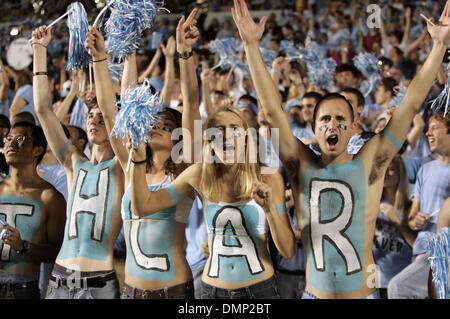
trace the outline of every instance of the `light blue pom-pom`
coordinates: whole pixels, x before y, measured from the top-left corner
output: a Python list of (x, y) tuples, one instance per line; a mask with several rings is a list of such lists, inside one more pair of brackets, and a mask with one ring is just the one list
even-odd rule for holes
[(69, 125), (74, 126), (76, 126), (84, 129), (85, 127), (85, 115), (87, 112), (87, 108), (83, 100), (84, 99), (78, 98), (74, 105), (72, 110), (71, 115), (69, 122)]
[(121, 62), (131, 53), (139, 47), (142, 39), (142, 35), (145, 30), (153, 28), (155, 18), (157, 13), (163, 6), (163, 1), (147, 0), (115, 0), (112, 5), (110, 17), (106, 23), (106, 35), (105, 48), (112, 58)]
[(271, 71), (273, 61), (276, 59), (277, 55), (278, 54), (274, 51), (270, 49), (265, 49), (267, 48), (260, 47), (260, 50), (263, 61), (266, 67), (268, 68), (269, 72), (271, 72), (270, 69)]
[(144, 83), (134, 88), (129, 88), (118, 103), (121, 106), (119, 111), (116, 115), (115, 124), (111, 132), (111, 137), (117, 137), (121, 139), (125, 145), (129, 138), (134, 146), (138, 146), (144, 143), (150, 143), (150, 138), (149, 133), (158, 122), (159, 117), (158, 114), (163, 108), (162, 101), (158, 94), (152, 94), (149, 81), (145, 79)]
[(111, 61), (108, 58), (107, 62), (108, 64), (108, 69), (112, 82), (118, 82), (122, 79), (121, 78), (123, 71), (123, 65), (120, 63), (118, 63)]
[[(303, 54), (299, 48), (297, 48), (292, 40), (282, 40), (280, 43), (280, 47), (281, 51), (283, 51), (287, 58), (291, 59), (292, 60), (296, 60), (301, 61)], [(305, 48), (301, 48), (302, 50)]]
[(84, 47), (84, 43), (86, 39), (86, 35), (88, 31), (88, 23), (87, 14), (82, 4), (78, 2), (73, 2), (68, 7), (69, 14), (68, 16), (67, 25), (69, 29), (69, 49), (66, 69), (72, 72), (76, 72), (84, 67), (88, 66), (91, 60), (91, 56)]
[(450, 229), (446, 227), (442, 229), (439, 233), (431, 235), (429, 239), (429, 247), (430, 255), (429, 259), (433, 275), (433, 281), (435, 285), (438, 298), (441, 299), (450, 299), (450, 272), (450, 267), (449, 269), (450, 261)]
[(239, 44), (237, 40), (233, 38), (225, 38), (223, 39), (217, 39), (210, 42), (210, 51), (219, 54), (220, 59), (219, 64), (222, 69), (229, 69), (237, 65), (241, 62), (239, 56), (239, 50), (240, 52)]
[(449, 94), (450, 86), (450, 77), (449, 77), (446, 84), (444, 88), (437, 97), (430, 102), (431, 106), (430, 107), (433, 113), (436, 113), (442, 111), (444, 112), (444, 116), (447, 114), (450, 108), (450, 98)]
[(378, 58), (374, 55), (370, 53), (359, 53), (353, 60), (355, 67), (359, 69), (366, 78), (369, 84), (369, 87), (367, 91), (362, 93), (367, 97), (377, 86), (381, 80), (381, 71), (380, 67), (378, 63)]
[(334, 74), (336, 66), (336, 62), (331, 58), (326, 58), (326, 55), (317, 42), (311, 41), (307, 41), (305, 48), (300, 50), (303, 56), (303, 60), (306, 64), (307, 68), (307, 74), (309, 83), (313, 85), (318, 89), (331, 89), (334, 82)]

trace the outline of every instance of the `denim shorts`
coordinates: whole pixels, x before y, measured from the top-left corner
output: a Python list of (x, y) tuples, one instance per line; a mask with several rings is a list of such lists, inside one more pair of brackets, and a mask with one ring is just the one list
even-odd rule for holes
[[(305, 290), (302, 295), (302, 299), (321, 299), (319, 298)], [(359, 299), (380, 299), (379, 291), (378, 288), (375, 292), (370, 295)]]
[(275, 276), (258, 283), (248, 286), (240, 288), (234, 289), (228, 289), (220, 288), (209, 285), (202, 281), (202, 292), (201, 299), (280, 299), (278, 291)]

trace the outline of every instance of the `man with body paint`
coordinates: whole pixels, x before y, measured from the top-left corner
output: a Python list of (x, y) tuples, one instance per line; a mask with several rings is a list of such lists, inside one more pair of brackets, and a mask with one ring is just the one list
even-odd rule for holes
[(253, 20), (244, 0), (235, 0), (232, 13), (244, 45), (251, 73), (262, 108), (271, 127), (280, 129), (280, 158), (290, 178), (299, 223), (302, 233), (302, 239), (307, 257), (306, 274), (306, 287), (304, 298), (370, 298), (377, 291), (373, 281), (375, 268), (372, 252), (372, 247), (375, 224), (377, 218), (385, 173), (390, 162), (398, 151), (406, 137), (412, 121), (425, 98), (440, 68), (450, 36), (450, 6), (447, 2), (439, 24), (428, 25), (428, 30), (434, 41), (433, 48), (423, 66), (409, 86), (403, 102), (395, 111), (391, 120), (385, 130), (368, 141), (356, 155), (348, 154), (347, 145), (356, 127), (352, 106), (342, 95), (333, 93), (325, 96), (316, 104), (314, 115), (313, 128), (321, 150), (321, 155), (317, 156), (307, 147), (293, 136), (286, 116), (280, 109), (277, 91), (264, 64), (259, 51), (259, 41), (264, 31), (266, 17), (262, 18), (258, 26)]
[[(93, 146), (90, 162), (86, 157), (65, 135), (59, 121), (51, 108), (51, 99), (47, 74), (47, 56), (46, 47), (51, 39), (51, 29), (42, 26), (32, 32), (32, 46), (34, 51), (33, 68), (33, 84), (36, 112), (46, 136), (51, 149), (65, 170), (67, 175), (68, 195), (67, 217), (63, 243), (56, 261), (50, 280), (46, 299), (83, 299), (87, 298), (102, 299), (119, 298), (119, 286), (113, 263), (113, 246), (121, 228), (120, 204), (124, 189), (124, 176), (111, 147), (102, 114), (95, 99), (90, 103), (86, 121), (88, 139)], [(104, 59), (93, 63), (107, 63)]]
[(26, 122), (17, 122), (13, 127), (11, 131), (5, 138), (4, 152), (6, 161), (11, 168), (11, 176), (0, 183), (0, 220), (1, 224), (0, 263), (0, 298), (13, 299), (40, 299), (39, 282), (40, 262), (53, 263), (61, 245), (64, 229), (66, 203), (64, 197), (50, 184), (37, 175), (36, 167), (44, 155), (47, 143), (42, 129), (34, 124)]

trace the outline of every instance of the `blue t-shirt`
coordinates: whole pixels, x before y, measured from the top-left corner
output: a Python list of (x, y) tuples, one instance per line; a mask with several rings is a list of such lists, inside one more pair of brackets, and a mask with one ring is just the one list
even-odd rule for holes
[[(378, 265), (378, 280), (379, 288), (387, 288), (390, 280), (403, 269), (411, 263), (412, 249), (402, 235), (400, 231), (390, 219), (382, 213), (380, 212), (377, 219), (376, 224), (373, 244), (372, 249), (375, 263)], [(402, 219), (403, 217), (396, 209), (397, 216)]]
[(47, 165), (39, 164), (39, 170), (43, 173), (42, 178), (54, 186), (64, 197), (67, 202), (68, 195), (67, 182), (67, 178), (66, 173), (63, 167), (58, 163)]
[(19, 112), (28, 112), (32, 114), (34, 118), (37, 125), (39, 125), (39, 122), (35, 113), (34, 107), (33, 94), (33, 89), (31, 85), (28, 84), (24, 85), (18, 89), (15, 96), (21, 97), (26, 103)]
[[(419, 170), (413, 196), (413, 198), (418, 198), (420, 201), (419, 211), (424, 213), (431, 214), (440, 209), (446, 198), (450, 196), (450, 164), (441, 164), (439, 158), (423, 165)], [(436, 232), (439, 213), (436, 213), (429, 222), (425, 224), (424, 228), (419, 232), (413, 247), (413, 254), (415, 255), (425, 253), (428, 247), (428, 241), (427, 237), (429, 232)]]

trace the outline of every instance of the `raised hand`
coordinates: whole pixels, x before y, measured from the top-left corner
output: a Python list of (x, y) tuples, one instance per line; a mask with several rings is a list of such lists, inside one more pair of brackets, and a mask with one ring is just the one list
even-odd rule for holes
[(266, 184), (261, 182), (256, 184), (255, 184), (254, 188), (252, 192), (252, 197), (256, 202), (259, 205), (267, 212), (269, 212), (272, 199), (272, 189)]
[(89, 51), (92, 56), (95, 60), (102, 59), (106, 57), (104, 41), (103, 37), (97, 29), (96, 27), (90, 26), (89, 27), (89, 31), (86, 35), (86, 39), (84, 45), (87, 51)]
[(39, 27), (32, 32), (32, 36), (31, 43), (32, 45), (37, 44), (47, 47), (51, 40), (51, 31), (52, 27), (47, 28), (45, 25)]
[(134, 161), (142, 161), (146, 159), (146, 148), (145, 144), (143, 144), (139, 146), (134, 146), (131, 142), (131, 140), (128, 140), (126, 144), (126, 145), (128, 152), (132, 151), (131, 159)]
[(194, 18), (198, 10), (197, 8), (194, 8), (192, 12), (189, 15), (187, 19), (183, 16), (181, 18), (176, 29), (176, 35), (177, 51), (181, 53), (182, 52), (191, 51), (192, 47), (197, 41), (199, 36), (199, 32), (196, 26), (197, 21)]
[(234, 0), (234, 6), (231, 10), (233, 18), (238, 29), (241, 38), (245, 44), (249, 44), (257, 42), (260, 40), (263, 34), (266, 21), (267, 21), (267, 17), (265, 16), (261, 19), (259, 25), (256, 24), (251, 16), (247, 6), (244, 0)]
[(173, 57), (175, 53), (176, 47), (176, 42), (174, 37), (172, 35), (168, 40), (166, 45), (164, 45), (161, 41), (160, 46), (163, 53), (166, 57)]
[(439, 23), (433, 25), (427, 20), (427, 28), (430, 35), (434, 41), (442, 42), (443, 44), (447, 45), (450, 38), (450, 6), (449, 1), (447, 1), (442, 14), (439, 19)]

